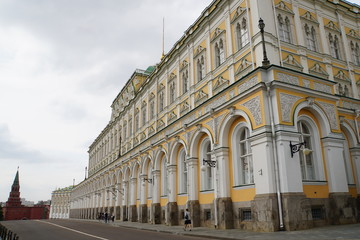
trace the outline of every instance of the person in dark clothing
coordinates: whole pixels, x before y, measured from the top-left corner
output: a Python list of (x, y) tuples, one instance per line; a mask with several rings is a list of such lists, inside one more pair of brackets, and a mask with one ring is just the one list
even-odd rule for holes
[(108, 221), (108, 214), (109, 213), (105, 212), (104, 217), (105, 223), (109, 222)]
[(192, 226), (190, 217), (190, 213), (188, 209), (187, 208), (184, 214), (184, 230), (185, 232), (187, 228), (188, 228), (190, 232), (192, 230)]

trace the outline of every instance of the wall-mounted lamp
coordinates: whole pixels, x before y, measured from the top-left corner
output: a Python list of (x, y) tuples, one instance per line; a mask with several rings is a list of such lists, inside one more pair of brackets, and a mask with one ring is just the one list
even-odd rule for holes
[[(311, 153), (313, 151), (307, 148), (306, 147), (306, 143), (305, 141), (297, 144), (292, 144), (291, 140), (290, 142), (291, 156), (293, 158), (294, 153), (299, 152), (301, 149), (305, 155), (307, 155)], [(304, 147), (302, 150), (301, 147), (304, 146)]]
[(201, 170), (204, 171), (205, 171), (207, 167), (206, 164), (210, 167), (216, 167), (216, 161), (209, 160), (203, 159), (203, 165), (201, 166)]
[(150, 178), (143, 178), (143, 182), (147, 181), (148, 183), (152, 184), (152, 181), (154, 181)]

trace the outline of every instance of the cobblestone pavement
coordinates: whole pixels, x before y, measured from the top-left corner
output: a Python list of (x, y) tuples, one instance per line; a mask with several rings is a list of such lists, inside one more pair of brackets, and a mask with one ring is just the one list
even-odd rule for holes
[(321, 227), (298, 231), (289, 231), (265, 233), (254, 232), (236, 229), (224, 230), (213, 229), (202, 227), (197, 227), (190, 231), (184, 231), (182, 226), (168, 226), (160, 224), (155, 225), (153, 224), (133, 222), (126, 222), (116, 221), (113, 223), (108, 223), (116, 226), (161, 232), (170, 233), (180, 235), (199, 236), (214, 239), (251, 239), (272, 240), (305, 239), (329, 240), (348, 239), (346, 240), (355, 239), (360, 239), (360, 224), (342, 225), (336, 225)]

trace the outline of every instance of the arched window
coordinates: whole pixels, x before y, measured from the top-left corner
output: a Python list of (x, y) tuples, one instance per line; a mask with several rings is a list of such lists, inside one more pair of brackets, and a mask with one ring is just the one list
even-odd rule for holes
[(132, 118), (130, 118), (129, 121), (129, 137), (132, 137), (133, 133), (133, 125)]
[(164, 94), (165, 93), (161, 92), (159, 94), (159, 112), (162, 112), (164, 109)]
[(221, 62), (220, 55), (220, 48), (218, 43), (216, 43), (215, 46), (215, 67), (216, 67), (220, 66)]
[(219, 51), (220, 57), (220, 65), (225, 62), (225, 53), (224, 44), (222, 39), (220, 39), (219, 44), (219, 49), (220, 53)]
[[(152, 187), (154, 183), (152, 182), (150, 183), (148, 183), (147, 186), (147, 196), (148, 198), (152, 198)], [(152, 166), (151, 162), (148, 163), (147, 174), (147, 178), (149, 179), (153, 179), (152, 176)]]
[[(213, 178), (212, 167), (211, 167), (206, 163), (205, 163), (201, 170), (201, 190), (211, 190), (214, 188), (213, 185)], [(209, 139), (207, 138), (201, 143), (201, 147), (200, 166), (203, 164), (203, 160), (212, 160), (211, 157), (211, 143)]]
[(137, 108), (137, 111), (135, 117), (135, 132), (137, 132), (139, 130), (140, 122), (139, 110)]
[(152, 101), (150, 103), (150, 119), (153, 119), (155, 116), (155, 103), (156, 102)]
[(291, 43), (291, 30), (290, 21), (288, 17), (286, 16), (284, 20), (280, 13), (278, 16), (278, 18), (279, 34), (280, 40), (286, 42)]
[(185, 70), (182, 75), (183, 83), (183, 94), (185, 94), (188, 90), (188, 70)]
[(142, 106), (142, 124), (145, 125), (147, 118), (147, 105), (145, 101)]
[(355, 183), (352, 168), (351, 159), (351, 155), (349, 149), (349, 144), (348, 139), (347, 139), (345, 134), (343, 132), (343, 138), (345, 139), (343, 143), (343, 154), (345, 167), (347, 180), (348, 184), (353, 184)]
[(250, 132), (248, 127), (245, 122), (241, 122), (235, 127), (234, 132), (232, 136), (232, 150), (233, 148), (232, 155), (234, 160), (233, 164), (234, 164), (233, 172), (234, 178), (234, 185), (236, 186), (241, 185), (252, 184), (254, 183), (253, 164), (251, 145), (250, 138)]
[(353, 61), (355, 65), (360, 65), (360, 51), (358, 43), (353, 43), (355, 42), (351, 41), (351, 49)]
[(128, 138), (127, 137), (127, 123), (125, 120), (124, 124), (124, 128), (123, 126), (124, 131), (123, 136), (124, 134), (124, 139)]
[(329, 40), (330, 48), (331, 52), (331, 56), (337, 59), (340, 59), (340, 51), (339, 40), (336, 34), (334, 37), (330, 32), (328, 36)]
[(167, 167), (166, 158), (164, 157), (162, 158), (161, 167), (161, 195), (163, 196), (167, 196), (168, 192), (168, 185), (167, 178), (168, 180)]
[(238, 50), (246, 46), (249, 42), (249, 37), (248, 33), (247, 22), (245, 18), (243, 18), (240, 25), (240, 23), (237, 24), (236, 28), (237, 38), (237, 42)]
[(186, 149), (182, 148), (179, 153), (178, 158), (178, 171), (179, 181), (178, 179), (179, 187), (179, 193), (187, 193), (187, 181), (188, 173), (186, 161), (186, 155), (185, 150)]
[(197, 64), (197, 78), (198, 82), (202, 80), (205, 74), (205, 65), (204, 56), (202, 56), (198, 59)]
[(314, 27), (313, 26), (309, 27), (308, 24), (305, 24), (304, 29), (305, 27), (305, 30), (307, 46), (308, 49), (313, 51), (317, 51), (316, 40), (316, 32)]
[(170, 87), (170, 104), (174, 102), (175, 101), (176, 93), (175, 81), (172, 81), (170, 84), (169, 89)]
[(250, 184), (254, 182), (253, 171), (253, 164), (252, 157), (251, 146), (249, 138), (249, 131), (247, 128), (243, 128), (241, 132), (240, 131), (239, 142), (239, 159), (240, 173), (241, 177), (240, 180), (240, 184)]
[(315, 138), (314, 140), (313, 130), (309, 123), (303, 120), (299, 120), (301, 121), (298, 121), (298, 130), (300, 133), (300, 142), (305, 142), (307, 148), (314, 150), (310, 153), (306, 155), (301, 151), (299, 152), (302, 177), (303, 180), (307, 180), (309, 181), (313, 180), (317, 180), (316, 167), (314, 151), (317, 148), (316, 147), (314, 143)]
[(141, 195), (141, 188), (140, 173), (141, 172), (139, 168), (140, 167), (137, 167), (137, 171), (136, 182), (137, 186), (136, 184), (137, 188), (136, 197), (135, 199), (139, 200)]

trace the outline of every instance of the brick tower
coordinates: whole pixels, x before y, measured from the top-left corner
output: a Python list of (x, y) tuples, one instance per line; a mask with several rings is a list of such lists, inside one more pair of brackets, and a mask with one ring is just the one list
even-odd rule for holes
[(12, 186), (12, 187), (8, 200), (6, 203), (6, 207), (21, 207), (20, 191), (19, 178), (19, 171), (18, 169)]

